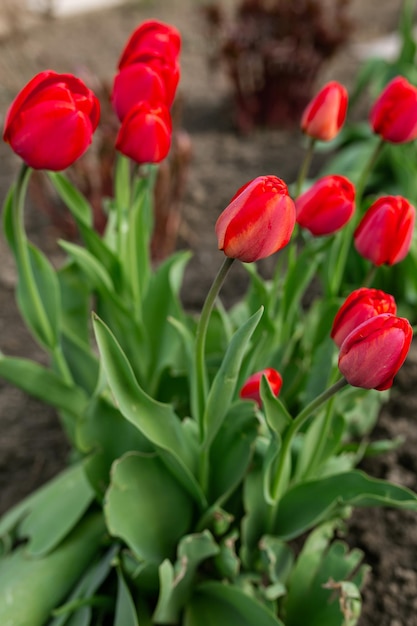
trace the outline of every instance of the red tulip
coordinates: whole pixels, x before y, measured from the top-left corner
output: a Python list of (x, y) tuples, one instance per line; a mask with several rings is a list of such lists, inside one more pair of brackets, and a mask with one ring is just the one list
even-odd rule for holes
[(285, 246), (290, 239), (295, 223), (295, 209), (294, 204), (288, 193), (288, 188), (282, 180), (274, 176), (260, 176), (240, 188), (224, 211), (220, 215), (215, 226), (219, 249), (224, 251), (225, 255), (231, 258), (237, 258), (244, 262), (252, 262), (269, 256)]
[(333, 324), (331, 332), (331, 336), (339, 348), (350, 332), (369, 318), (374, 317), (383, 313), (396, 314), (396, 305), (394, 297), (380, 290), (368, 288), (359, 288), (351, 293), (342, 305), (336, 315)]
[(315, 236), (327, 235), (335, 232), (344, 226), (351, 218), (355, 209), (355, 186), (346, 178), (339, 175), (330, 175), (317, 180), (307, 191), (297, 198), (295, 202), (296, 210), (296, 219), (300, 226), (307, 229)]
[(159, 74), (149, 66), (143, 63), (135, 63), (135, 64), (124, 67), (115, 78), (111, 98), (113, 107), (120, 121), (122, 121), (133, 106), (142, 100), (157, 102), (155, 101), (166, 102), (166, 93), (164, 84)]
[(278, 371), (272, 368), (267, 368), (250, 376), (242, 387), (239, 394), (242, 399), (254, 400), (258, 404), (259, 408), (262, 404), (260, 394), (260, 388), (262, 377), (265, 376), (274, 396), (278, 396), (280, 392), (283, 383), (282, 378)]
[(347, 89), (335, 80), (326, 84), (312, 100), (307, 106), (303, 113), (301, 121), (301, 128), (304, 133), (313, 138), (323, 141), (330, 141), (338, 134), (345, 120), (347, 111), (348, 98)]
[(142, 101), (135, 105), (124, 118), (116, 140), (116, 149), (139, 164), (146, 163), (158, 163), (166, 157), (170, 149), (172, 130), (171, 116), (168, 109), (164, 104)]
[(350, 385), (367, 389), (386, 390), (392, 386), (394, 377), (404, 362), (409, 350), (413, 334), (411, 326), (407, 319), (397, 317), (391, 314), (385, 313), (371, 318), (359, 325), (346, 337), (341, 346), (339, 357), (339, 368), (342, 374)]
[(3, 138), (22, 159), (26, 164), (35, 169), (46, 169), (56, 171), (65, 169), (83, 154), (91, 143), (92, 136), (98, 124), (100, 112), (99, 101), (93, 93), (81, 80), (70, 74), (58, 74), (49, 70), (38, 74), (25, 86), (12, 103), (6, 115)]
[(174, 99), (180, 76), (180, 67), (177, 59), (158, 56), (152, 53), (144, 52), (137, 55), (137, 63), (143, 63), (157, 72), (164, 85), (165, 91), (165, 102), (170, 107)]
[(137, 62), (138, 56), (143, 53), (151, 54), (155, 56), (167, 59), (173, 59), (177, 57), (179, 53), (181, 44), (181, 37), (179, 32), (174, 26), (163, 23), (156, 20), (150, 20), (142, 23), (131, 35), (125, 46), (118, 64), (118, 68), (121, 69), (127, 65)]
[(360, 254), (377, 266), (384, 264), (390, 265), (400, 262), (407, 254), (410, 247), (414, 229), (415, 215), (415, 208), (404, 198), (400, 196), (386, 196), (378, 199), (367, 211), (359, 224), (354, 234), (355, 247)]
[(403, 76), (397, 76), (387, 85), (374, 104), (371, 110), (370, 117), (370, 123), (374, 132), (379, 135), (386, 141), (394, 143), (402, 143), (414, 140), (417, 136), (417, 88), (409, 83)]

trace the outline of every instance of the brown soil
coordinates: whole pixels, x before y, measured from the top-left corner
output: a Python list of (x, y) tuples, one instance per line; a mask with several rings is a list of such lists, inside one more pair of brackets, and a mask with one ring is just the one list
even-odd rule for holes
[[(233, 129), (228, 89), (223, 75), (210, 73), (206, 63), (208, 45), (204, 35), (204, 25), (195, 0), (155, 1), (151, 3), (131, 3), (116, 9), (57, 21), (40, 22), (0, 41), (0, 117), (18, 90), (36, 72), (47, 68), (78, 73), (81, 68), (90, 75), (109, 80), (126, 37), (139, 22), (148, 17), (156, 17), (178, 25), (183, 35), (182, 69), (183, 125), (192, 137), (193, 155), (182, 213), (180, 244), (192, 247), (195, 254), (186, 276), (184, 299), (191, 309), (199, 306), (220, 262), (213, 231), (215, 219), (239, 186), (259, 174), (275, 173), (289, 182), (294, 180), (302, 153), (302, 144), (298, 131), (257, 131), (249, 136), (238, 136)], [(359, 510), (353, 516), (348, 535), (349, 543), (363, 549), (373, 570), (364, 592), (365, 601), (360, 626), (417, 626), (417, 527), (415, 514), (389, 510)], [(53, 411), (0, 381), (0, 513), (54, 474), (66, 463), (68, 449)], [(417, 490), (417, 431), (414, 421), (416, 407), (417, 349), (415, 345), (394, 387), (391, 400), (382, 412), (375, 434), (376, 438), (404, 436), (404, 443), (397, 451), (366, 463), (366, 469), (372, 475), (387, 478)], [(45, 357), (20, 323), (14, 300), (15, 270), (4, 241), (0, 239), (0, 348), (4, 353), (29, 357), (43, 362)], [(365, 41), (395, 29), (401, 1), (353, 0), (350, 8), (356, 24), (353, 41)], [(54, 242), (58, 234), (43, 212), (32, 210), (28, 211), (27, 225), (30, 238), (45, 249), (52, 258), (58, 258)], [(358, 62), (352, 46), (325, 67), (320, 80), (331, 77), (351, 84)], [(0, 145), (0, 196), (4, 195), (19, 164), (6, 145)], [(244, 289), (242, 274), (237, 271), (226, 286), (224, 296), (229, 302)]]

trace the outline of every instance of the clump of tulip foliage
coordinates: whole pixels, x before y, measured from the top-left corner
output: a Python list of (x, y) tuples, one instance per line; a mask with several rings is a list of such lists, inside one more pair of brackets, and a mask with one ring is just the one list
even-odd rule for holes
[[(168, 155), (172, 131), (170, 112), (179, 78), (180, 33), (170, 25), (148, 20), (135, 30), (122, 53), (110, 100), (120, 121), (114, 195), (103, 237), (94, 231), (91, 206), (61, 171), (86, 152), (99, 121), (99, 103), (92, 91), (73, 75), (41, 72), (17, 95), (5, 119), (4, 139), (24, 162), (4, 204), (3, 227), (18, 270), (17, 301), (25, 323), (49, 357), (49, 366), (0, 354), (0, 376), (56, 408), (73, 449), (69, 468), (0, 518), (0, 623), (32, 626), (97, 625), (265, 626), (354, 625), (360, 613), (360, 591), (367, 568), (358, 549), (350, 551), (340, 537), (352, 507), (388, 506), (417, 510), (417, 496), (411, 490), (369, 476), (356, 468), (362, 458), (377, 451), (367, 436), (409, 350), (413, 331), (408, 319), (399, 316), (394, 296), (371, 286), (378, 267), (401, 263), (412, 244), (415, 210), (406, 198), (388, 195), (384, 188), (373, 200), (362, 196), (374, 156), (356, 184), (339, 174), (324, 176), (308, 187), (306, 177), (315, 142), (332, 140), (343, 126), (349, 95), (335, 80), (322, 88), (302, 116), (301, 127), (310, 144), (297, 182), (289, 187), (278, 176), (260, 174), (236, 191), (216, 222), (220, 266), (199, 317), (184, 311), (179, 297), (182, 275), (191, 255), (181, 250), (153, 268), (149, 248), (152, 231), (152, 190), (158, 163)], [(27, 238), (23, 222), (26, 188), (33, 169), (43, 169), (77, 223), (82, 245), (60, 241), (67, 260), (57, 270)], [(370, 120), (380, 152), (386, 142), (402, 143), (415, 139), (417, 124), (417, 89), (400, 76), (387, 87), (372, 108)], [(232, 263), (244, 262), (250, 278), (249, 290), (231, 310), (222, 308), (219, 293)], [(352, 254), (362, 259), (362, 274), (354, 291), (347, 292), (343, 273)], [(276, 269), (270, 281), (260, 278), (255, 262), (275, 253)], [(304, 297), (314, 279), (315, 286), (306, 308)]]

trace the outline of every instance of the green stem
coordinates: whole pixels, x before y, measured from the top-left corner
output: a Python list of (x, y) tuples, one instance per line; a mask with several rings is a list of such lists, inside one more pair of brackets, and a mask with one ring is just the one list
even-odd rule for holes
[(200, 437), (202, 442), (204, 439), (204, 428), (203, 419), (205, 402), (208, 391), (208, 384), (205, 360), (205, 344), (209, 320), (215, 301), (228, 272), (233, 263), (234, 259), (226, 257), (215, 278), (208, 293), (200, 315), (196, 333), (195, 352), (196, 380), (197, 402), (198, 417), (200, 429)]
[(277, 506), (281, 493), (283, 473), (292, 444), (295, 436), (306, 421), (318, 408), (337, 393), (341, 389), (348, 384), (345, 378), (340, 379), (306, 406), (296, 417), (289, 427), (283, 439), (279, 459), (278, 465), (272, 485), (271, 492), (275, 504), (273, 508), (273, 518), (275, 515)]
[(362, 287), (369, 287), (372, 283), (375, 277), (378, 267), (374, 265), (371, 265), (363, 281), (362, 282)]
[(308, 173), (311, 163), (314, 151), (316, 140), (310, 137), (308, 145), (299, 173), (295, 187), (295, 191), (294, 196), (295, 200), (300, 195), (302, 188), (304, 182)]
[(38, 336), (42, 339), (45, 346), (49, 349), (53, 350), (55, 343), (55, 339), (48, 319), (43, 306), (40, 295), (37, 289), (32, 269), (29, 253), (28, 245), (24, 225), (24, 203), (29, 180), (32, 170), (25, 164), (23, 164), (18, 175), (14, 199), (13, 216), (12, 214), (14, 235), (16, 246), (15, 253), (22, 279), (26, 285), (33, 310), (35, 310), (38, 329)]

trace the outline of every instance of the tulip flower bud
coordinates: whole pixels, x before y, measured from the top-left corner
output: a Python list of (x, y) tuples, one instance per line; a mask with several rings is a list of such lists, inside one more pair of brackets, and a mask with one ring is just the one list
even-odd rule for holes
[(336, 81), (331, 81), (325, 85), (307, 106), (303, 113), (301, 121), (301, 128), (304, 133), (313, 138), (323, 141), (330, 141), (338, 134), (345, 120), (347, 111), (348, 97), (347, 91), (345, 87)]
[(159, 57), (173, 59), (177, 57), (180, 51), (181, 43), (181, 37), (179, 32), (175, 27), (156, 20), (149, 20), (142, 23), (131, 35), (121, 55), (118, 66), (119, 69), (136, 62), (139, 54), (146, 53)]
[(339, 175), (330, 175), (317, 180), (307, 191), (297, 198), (295, 202), (297, 223), (308, 230), (315, 236), (332, 234), (344, 226), (351, 218), (355, 209), (355, 186), (346, 178)]
[(283, 383), (282, 378), (278, 371), (272, 368), (267, 368), (250, 376), (242, 387), (239, 394), (242, 399), (253, 400), (257, 403), (259, 408), (261, 405), (260, 388), (262, 377), (265, 376), (274, 396), (278, 396), (280, 392)]
[(351, 293), (342, 305), (336, 315), (333, 324), (331, 332), (331, 336), (336, 345), (340, 347), (347, 335), (358, 326), (368, 319), (384, 313), (395, 315), (397, 309), (394, 297), (381, 290), (366, 288), (359, 288)]
[(35, 169), (45, 169), (55, 171), (63, 170), (69, 166), (85, 152), (92, 140), (92, 136), (98, 124), (100, 113), (99, 101), (93, 93), (81, 80), (70, 74), (58, 74), (49, 70), (38, 74), (25, 86), (12, 103), (6, 115), (3, 138), (22, 159), (29, 166)]
[(342, 374), (350, 385), (367, 389), (386, 390), (392, 386), (394, 377), (397, 373), (405, 360), (411, 344), (413, 333), (411, 326), (407, 319), (397, 317), (391, 314), (385, 313), (371, 318), (359, 325), (346, 337), (341, 346), (339, 357), (339, 368)]
[(252, 262), (271, 255), (283, 247), (289, 242), (295, 223), (295, 209), (294, 204), (288, 193), (288, 188), (282, 180), (274, 176), (260, 176), (240, 188), (224, 211), (220, 215), (215, 226), (219, 249), (224, 251), (225, 255), (231, 258), (236, 258), (244, 262)]
[(415, 208), (404, 198), (400, 196), (386, 196), (378, 199), (367, 211), (359, 224), (354, 234), (354, 241), (357, 251), (365, 258), (371, 261), (374, 265), (379, 266), (384, 264), (392, 265), (401, 261), (408, 253), (413, 235), (415, 218)]
[(387, 85), (374, 104), (370, 113), (370, 123), (374, 132), (379, 135), (386, 141), (394, 143), (402, 143), (414, 140), (417, 136), (417, 88), (409, 83), (404, 77), (398, 76)]
[(124, 118), (116, 140), (116, 149), (139, 164), (150, 163), (158, 163), (166, 157), (169, 151), (171, 143), (172, 127), (171, 116), (165, 104), (142, 101), (132, 107)]

